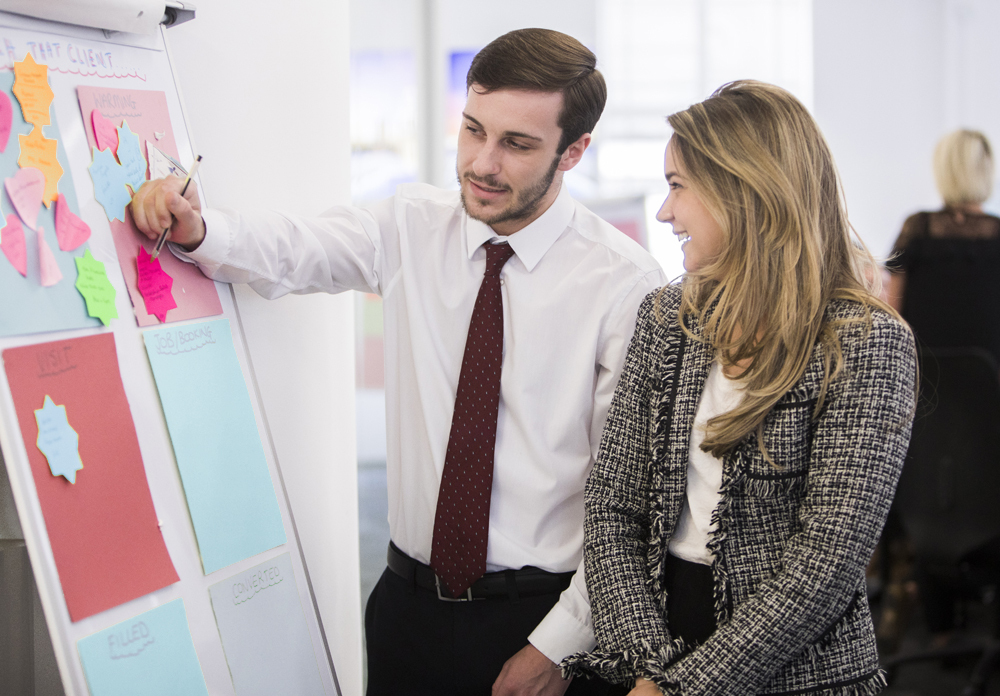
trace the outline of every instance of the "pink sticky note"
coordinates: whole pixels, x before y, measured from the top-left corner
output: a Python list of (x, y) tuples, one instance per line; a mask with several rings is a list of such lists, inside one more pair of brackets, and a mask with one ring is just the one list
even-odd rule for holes
[(26, 167), (18, 170), (14, 177), (5, 179), (5, 188), (14, 207), (23, 222), (32, 229), (36, 229), (38, 215), (45, 189), (45, 176), (43, 172), (32, 167)]
[(110, 149), (112, 153), (116, 153), (119, 141), (118, 138), (117, 128), (112, 121), (104, 117), (102, 113), (97, 109), (93, 109), (91, 115), (94, 132), (98, 150)]
[(176, 308), (177, 304), (172, 295), (173, 279), (162, 270), (159, 259), (154, 259), (141, 246), (137, 258), (137, 287), (143, 298), (147, 313), (156, 316), (161, 323), (165, 323), (167, 311)]
[(78, 216), (72, 212), (63, 194), (58, 194), (55, 215), (55, 230), (59, 248), (63, 251), (70, 251), (77, 248), (89, 239), (91, 231), (88, 225)]
[(4, 152), (7, 146), (12, 126), (13, 107), (10, 99), (5, 92), (0, 91), (0, 153)]
[(37, 231), (39, 263), (40, 265), (40, 281), (42, 286), (46, 287), (50, 287), (58, 283), (63, 278), (62, 274), (51, 249), (45, 240), (44, 235), (44, 231), (40, 226)]
[(20, 274), (26, 277), (27, 273), (27, 264), (25, 234), (19, 218), (14, 214), (9, 214), (6, 219), (6, 224), (0, 231), (0, 247), (9, 261)]

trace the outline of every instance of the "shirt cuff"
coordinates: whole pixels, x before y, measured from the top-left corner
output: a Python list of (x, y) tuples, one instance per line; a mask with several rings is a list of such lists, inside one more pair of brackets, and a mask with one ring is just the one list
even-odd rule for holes
[(578, 652), (592, 650), (597, 646), (591, 622), (583, 623), (564, 606), (562, 598), (550, 611), (529, 636), (528, 641), (552, 662), (558, 664), (566, 657)]
[(226, 259), (232, 242), (232, 231), (224, 214), (219, 211), (208, 209), (204, 209), (202, 215), (206, 230), (206, 234), (200, 245), (193, 251), (188, 252), (178, 245), (170, 244), (171, 248), (177, 256), (183, 260), (188, 260), (204, 266), (217, 266)]

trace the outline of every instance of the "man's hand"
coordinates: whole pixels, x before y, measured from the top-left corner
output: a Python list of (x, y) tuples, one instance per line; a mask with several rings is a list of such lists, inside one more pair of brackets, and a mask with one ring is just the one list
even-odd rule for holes
[(134, 195), (130, 204), (133, 219), (138, 230), (151, 239), (157, 239), (164, 229), (170, 228), (169, 240), (191, 250), (197, 247), (205, 237), (205, 231), (196, 185), (189, 185), (183, 198), (180, 194), (185, 180), (175, 176), (145, 182)]
[(559, 668), (532, 645), (528, 644), (506, 662), (492, 689), (492, 696), (563, 696), (571, 680), (563, 679)]

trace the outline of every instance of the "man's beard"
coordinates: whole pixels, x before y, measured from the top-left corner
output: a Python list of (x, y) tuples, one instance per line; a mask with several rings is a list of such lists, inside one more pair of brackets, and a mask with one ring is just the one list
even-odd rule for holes
[[(548, 171), (541, 178), (518, 192), (514, 199), (505, 209), (498, 211), (491, 215), (478, 216), (471, 211), (466, 201), (466, 193), (462, 185), (463, 174), (458, 173), (462, 205), (470, 217), (491, 226), (505, 222), (526, 219), (535, 213), (539, 204), (551, 187), (561, 156), (557, 155), (553, 160)], [(511, 191), (511, 187), (500, 184), (491, 177), (478, 177), (468, 172), (464, 176), (466, 178), (491, 188)]]

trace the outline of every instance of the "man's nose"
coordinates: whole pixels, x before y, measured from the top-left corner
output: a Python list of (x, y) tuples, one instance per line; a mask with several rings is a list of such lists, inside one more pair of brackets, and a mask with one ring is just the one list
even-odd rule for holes
[(501, 169), (500, 164), (500, 155), (499, 148), (496, 143), (487, 142), (479, 151), (473, 163), (473, 170), (476, 175), (482, 177), (498, 175)]

